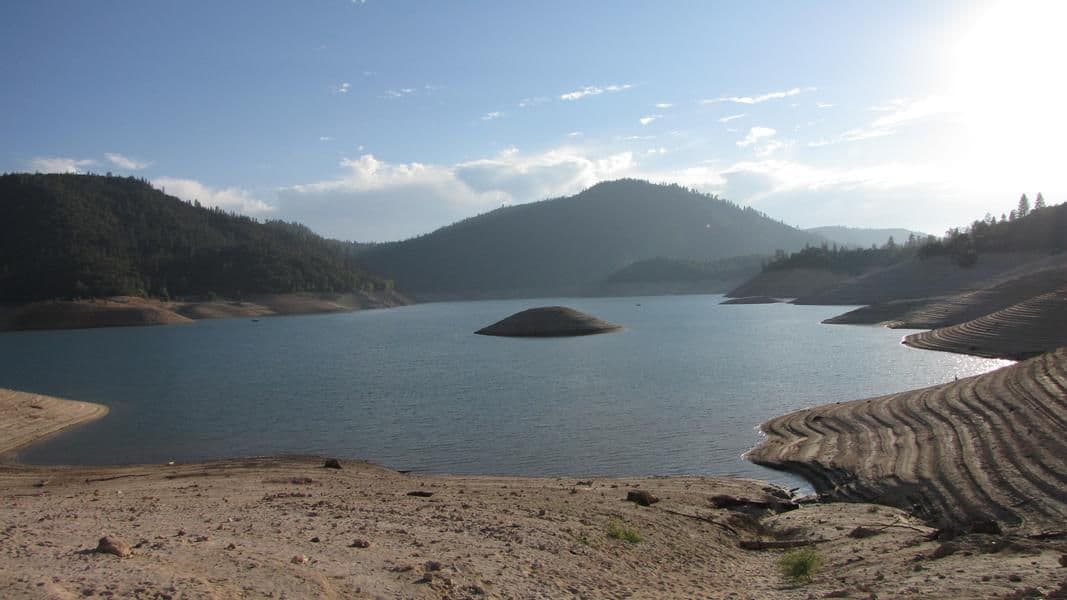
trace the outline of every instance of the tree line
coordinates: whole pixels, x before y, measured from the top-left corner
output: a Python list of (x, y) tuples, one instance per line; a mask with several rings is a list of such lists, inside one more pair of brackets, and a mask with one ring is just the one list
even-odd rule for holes
[(130, 295), (161, 297), (238, 297), (251, 294), (311, 291), (334, 292), (383, 290), (393, 284), (364, 270), (355, 260), (356, 246), (319, 237), (302, 225), (280, 221), (259, 222), (250, 217), (189, 203), (159, 191), (142, 179), (94, 175), (17, 173), (0, 175), (0, 301), (15, 302), (61, 298), (79, 298)]

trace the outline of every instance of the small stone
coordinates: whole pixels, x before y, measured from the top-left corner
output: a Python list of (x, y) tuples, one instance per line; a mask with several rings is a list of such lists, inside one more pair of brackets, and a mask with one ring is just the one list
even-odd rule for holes
[(318, 543), (321, 541), (319, 537), (317, 536), (313, 537), (309, 540), (313, 543)]
[(407, 493), (407, 496), (420, 497), (429, 497), (433, 496), (433, 492), (420, 490), (416, 490)]
[(232, 550), (236, 549), (236, 545), (232, 542), (226, 546), (227, 551), (228, 550)]
[(424, 569), (428, 572), (440, 571), (443, 567), (442, 562), (430, 560), (424, 564)]
[(638, 505), (645, 506), (649, 506), (654, 503), (659, 502), (659, 498), (644, 490), (630, 490), (627, 494), (626, 500), (637, 503)]
[(129, 557), (133, 552), (129, 544), (122, 540), (111, 536), (103, 536), (99, 541), (95, 552), (111, 554), (123, 558)]
[(324, 463), (323, 468), (337, 469), (341, 469), (342, 467), (338, 459), (334, 458), (327, 458)]
[(307, 556), (302, 554), (298, 554), (293, 556), (290, 561), (291, 563), (296, 564), (307, 564), (310, 560)]
[(349, 547), (358, 548), (368, 548), (370, 545), (369, 541), (365, 540), (366, 539), (356, 538)]

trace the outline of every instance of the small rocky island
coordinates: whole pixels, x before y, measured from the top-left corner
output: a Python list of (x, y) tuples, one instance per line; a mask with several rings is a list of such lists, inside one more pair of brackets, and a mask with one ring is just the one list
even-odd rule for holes
[(532, 308), (519, 312), (475, 332), (480, 335), (520, 337), (548, 337), (577, 336), (611, 332), (623, 329), (620, 325), (608, 322), (568, 307), (558, 306)]

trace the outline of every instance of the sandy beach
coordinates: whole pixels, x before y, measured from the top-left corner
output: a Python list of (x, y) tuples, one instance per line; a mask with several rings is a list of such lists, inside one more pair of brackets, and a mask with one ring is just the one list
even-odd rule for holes
[[(793, 503), (785, 491), (754, 480), (696, 477), (572, 478), (471, 477), (404, 474), (356, 461), (338, 461), (339, 469), (325, 467), (323, 458), (289, 457), (105, 468), (0, 465), (0, 598), (224, 598), (233, 597), (410, 598), (703, 597), (707, 598), (944, 597), (995, 598), (1027, 589), (1053, 591), (1063, 582), (1063, 541), (975, 535), (951, 541), (938, 539), (936, 529), (897, 508), (858, 503)], [(99, 406), (5, 390), (2, 430), (19, 444), (102, 414)], [(777, 562), (789, 547), (811, 544), (825, 564), (810, 583), (799, 585), (783, 577)], [(95, 550), (102, 536), (114, 538), (125, 557)], [(660, 501), (644, 506), (626, 499), (635, 492), (648, 492)]]

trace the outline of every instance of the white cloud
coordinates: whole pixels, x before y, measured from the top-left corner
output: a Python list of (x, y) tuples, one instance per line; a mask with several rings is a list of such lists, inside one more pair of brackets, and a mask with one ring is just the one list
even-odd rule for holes
[(819, 147), (894, 135), (898, 128), (907, 123), (938, 115), (953, 113), (956, 109), (956, 103), (948, 97), (940, 96), (932, 96), (914, 101), (903, 99), (894, 99), (883, 105), (873, 106), (868, 109), (872, 111), (886, 113), (872, 121), (868, 126), (848, 130), (833, 138), (816, 140), (808, 143), (808, 147)]
[(949, 98), (942, 96), (931, 96), (912, 102), (905, 102), (896, 109), (878, 118), (871, 124), (871, 128), (876, 129), (892, 128), (901, 124), (939, 114), (949, 113), (955, 109), (955, 103)]
[(347, 82), (342, 82), (335, 88), (334, 92), (341, 94), (345, 94), (349, 92), (351, 88), (351, 84)]
[(662, 155), (667, 153), (666, 148), (662, 147), (657, 148), (651, 148), (646, 151), (646, 154), (653, 155)]
[(391, 98), (399, 98), (408, 96), (413, 95), (417, 90), (413, 88), (400, 88), (398, 89), (389, 89), (384, 92), (384, 97)]
[(640, 118), (639, 121), (643, 127), (663, 117), (657, 113), (652, 115), (648, 115)]
[(722, 117), (717, 120), (721, 123), (727, 123), (747, 116), (747, 113), (739, 113), (741, 114), (736, 114)]
[(331, 136), (321, 136), (318, 138), (320, 142), (326, 142), (333, 141), (335, 138)]
[(369, 241), (388, 241), (425, 233), (443, 225), (507, 204), (515, 204), (575, 193), (602, 180), (622, 177), (634, 168), (633, 155), (629, 151), (592, 158), (576, 147), (562, 147), (529, 156), (514, 148), (507, 149), (493, 157), (449, 165), (413, 163), (388, 163), (368, 154), (341, 162), (343, 174), (337, 179), (284, 188), (278, 191), (279, 212), (331, 237)]
[(520, 108), (526, 108), (532, 106), (546, 103), (550, 101), (551, 99), (547, 97), (539, 96), (537, 97), (525, 98), (519, 101), (520, 102), (516, 105)]
[(63, 157), (36, 157), (30, 160), (30, 165), (34, 172), (49, 173), (80, 173), (84, 167), (95, 165), (97, 161), (90, 159), (78, 159)]
[(586, 97), (600, 95), (604, 93), (612, 93), (627, 90), (633, 87), (631, 84), (615, 84), (602, 87), (598, 86), (583, 86), (581, 89), (561, 94), (559, 97), (561, 100), (572, 101), (581, 99)]
[(820, 109), (824, 109), (833, 108), (836, 104), (830, 103), (816, 102), (816, 107)]
[(127, 170), (138, 170), (148, 167), (152, 163), (137, 160), (117, 153), (105, 153), (105, 158), (114, 165)]
[(748, 147), (754, 145), (762, 139), (771, 137), (777, 134), (776, 129), (760, 126), (756, 126), (751, 128), (750, 129), (748, 135), (744, 138), (736, 142), (737, 147)]
[(499, 111), (492, 111), (494, 112), (489, 112), (482, 116), (481, 120), (485, 121), (498, 119), (503, 116), (503, 113)]
[(567, 133), (568, 138), (569, 137), (579, 137), (583, 135), (583, 131), (574, 131)]
[(795, 96), (807, 92), (814, 91), (817, 89), (813, 87), (802, 88), (796, 87), (788, 90), (772, 92), (756, 96), (733, 96), (702, 100), (701, 104), (710, 104), (724, 102), (729, 102), (741, 104), (752, 105), (762, 103), (771, 100)]
[(655, 108), (662, 109), (668, 109), (673, 107), (673, 103), (669, 103), (661, 102), (663, 103), (659, 103), (655, 104)]
[(252, 196), (250, 192), (236, 187), (222, 188), (212, 188), (196, 180), (170, 177), (161, 177), (151, 181), (154, 187), (165, 190), (169, 194), (191, 203), (196, 200), (206, 207), (218, 207), (224, 210), (255, 216), (275, 211), (275, 207)]

